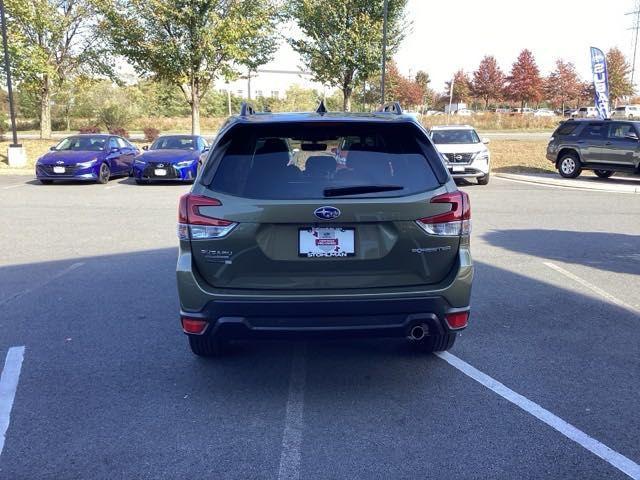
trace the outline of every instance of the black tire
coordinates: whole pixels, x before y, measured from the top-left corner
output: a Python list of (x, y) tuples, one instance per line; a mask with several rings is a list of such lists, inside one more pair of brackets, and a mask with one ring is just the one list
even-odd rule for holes
[(48, 185), (53, 184), (53, 180), (43, 179), (39, 179), (40, 183), (44, 185)]
[(411, 341), (417, 349), (425, 353), (430, 353), (449, 350), (453, 347), (457, 335), (455, 331), (441, 335), (432, 335), (426, 336), (420, 340), (415, 341)]
[(215, 357), (224, 355), (227, 351), (228, 341), (216, 336), (206, 335), (198, 336), (200, 335), (188, 335), (191, 350), (195, 355), (205, 357)]
[(111, 175), (109, 166), (105, 163), (102, 163), (100, 166), (98, 178), (97, 178), (96, 182), (100, 184), (106, 184), (109, 180)]
[(601, 178), (605, 179), (610, 177), (613, 175), (614, 171), (604, 170), (594, 170), (594, 173), (600, 178)]
[(488, 185), (490, 178), (490, 172), (485, 175), (481, 177), (478, 177), (477, 180), (478, 185)]
[(581, 173), (582, 169), (582, 165), (578, 157), (575, 153), (568, 153), (562, 155), (558, 161), (557, 165), (558, 171), (561, 176), (565, 178), (574, 178), (578, 177)]

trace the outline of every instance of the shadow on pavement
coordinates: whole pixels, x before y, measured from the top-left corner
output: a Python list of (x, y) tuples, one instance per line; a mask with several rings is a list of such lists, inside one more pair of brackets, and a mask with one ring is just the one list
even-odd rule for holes
[(495, 230), (484, 234), (481, 238), (493, 246), (516, 252), (547, 259), (583, 265), (602, 270), (620, 273), (640, 274), (640, 236), (603, 232), (590, 232), (536, 229), (525, 229), (523, 230)]

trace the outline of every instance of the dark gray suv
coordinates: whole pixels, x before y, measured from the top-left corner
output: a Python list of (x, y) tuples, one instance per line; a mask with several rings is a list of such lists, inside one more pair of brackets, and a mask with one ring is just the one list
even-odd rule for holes
[(547, 158), (554, 163), (560, 175), (566, 178), (577, 178), (584, 169), (593, 170), (596, 175), (601, 178), (608, 178), (615, 172), (640, 174), (640, 122), (630, 121), (584, 119), (564, 121), (555, 131), (547, 147)]

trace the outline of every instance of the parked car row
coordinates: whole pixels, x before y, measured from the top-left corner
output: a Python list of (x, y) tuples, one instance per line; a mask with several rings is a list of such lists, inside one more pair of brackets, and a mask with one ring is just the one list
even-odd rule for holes
[(78, 134), (64, 139), (37, 160), (35, 167), (37, 179), (44, 184), (49, 184), (59, 180), (87, 181), (105, 184), (112, 178), (119, 177), (132, 176), (138, 184), (169, 180), (174, 181), (192, 182), (196, 177), (198, 169), (202, 162), (201, 156), (210, 149), (207, 142), (202, 136), (182, 135), (167, 135), (158, 137), (150, 146), (144, 146), (142, 152), (127, 140), (117, 135), (103, 134)]

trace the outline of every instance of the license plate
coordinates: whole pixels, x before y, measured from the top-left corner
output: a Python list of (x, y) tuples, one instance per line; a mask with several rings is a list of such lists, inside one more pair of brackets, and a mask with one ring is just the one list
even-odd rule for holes
[(54, 166), (53, 168), (53, 172), (58, 174), (62, 174), (65, 173), (66, 170), (65, 167), (61, 166)]
[(311, 227), (299, 229), (299, 256), (310, 258), (346, 257), (355, 255), (355, 231), (353, 228), (331, 227)]
[(452, 172), (463, 172), (465, 171), (465, 167), (461, 166), (451, 166)]
[(156, 176), (166, 176), (167, 174), (167, 170), (165, 169), (155, 169), (154, 173), (155, 173)]

